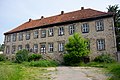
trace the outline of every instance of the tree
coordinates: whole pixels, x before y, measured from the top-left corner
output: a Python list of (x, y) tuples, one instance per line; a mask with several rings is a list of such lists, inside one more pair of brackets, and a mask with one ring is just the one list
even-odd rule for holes
[(117, 46), (117, 50), (120, 51), (120, 10), (118, 5), (112, 5), (114, 6), (109, 5), (107, 9), (108, 9), (108, 12), (113, 12), (114, 14), (114, 22), (115, 28), (116, 38)]
[(65, 46), (65, 48), (67, 52), (68, 53), (64, 55), (64, 60), (66, 65), (72, 65), (77, 64), (81, 62), (83, 57), (88, 56), (88, 55), (90, 52), (88, 48), (89, 42), (88, 40), (82, 37), (81, 36), (80, 34), (76, 33), (74, 35), (69, 37), (69, 41)]
[(0, 51), (4, 51), (4, 46), (5, 48), (4, 44), (1, 45), (0, 43)]

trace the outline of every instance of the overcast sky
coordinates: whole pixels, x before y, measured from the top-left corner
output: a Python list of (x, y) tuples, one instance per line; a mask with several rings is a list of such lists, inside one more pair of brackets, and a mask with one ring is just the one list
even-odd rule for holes
[(4, 33), (22, 24), (27, 21), (28, 21), (29, 18), (36, 19), (42, 18), (40, 17), (42, 16), (46, 17), (50, 16), (60, 14), (61, 11), (69, 12), (77, 10), (80, 10), (82, 6), (83, 7), (86, 8), (90, 8), (98, 10), (107, 12), (106, 6), (107, 8), (109, 4), (110, 5), (119, 4), (120, 7), (120, 0), (0, 0), (0, 44), (3, 43), (4, 37), (3, 33)]

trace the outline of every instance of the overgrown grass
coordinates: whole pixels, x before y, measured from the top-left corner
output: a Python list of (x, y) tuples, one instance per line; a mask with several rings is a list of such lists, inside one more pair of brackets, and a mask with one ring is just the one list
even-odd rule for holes
[(0, 65), (0, 80), (22, 80), (22, 76), (21, 73), (20, 73), (22, 68), (20, 67), (22, 66), (14, 65), (6, 65), (4, 62), (3, 64), (1, 63), (3, 65)]
[(39, 67), (54, 67), (58, 66), (58, 63), (54, 61), (46, 60), (42, 60), (38, 61), (34, 61), (30, 62), (30, 66)]
[(0, 62), (0, 80), (50, 80), (50, 74), (47, 73), (50, 72), (46, 69), (42, 67), (30, 67), (28, 62), (24, 62), (21, 64), (14, 63), (8, 62)]

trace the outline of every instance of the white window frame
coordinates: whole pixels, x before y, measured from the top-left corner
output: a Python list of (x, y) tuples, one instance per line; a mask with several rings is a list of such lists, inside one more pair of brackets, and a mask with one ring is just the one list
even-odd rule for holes
[(38, 38), (39, 36), (39, 31), (37, 30), (35, 31), (34, 32), (34, 39)]
[(34, 53), (38, 53), (38, 44), (34, 44), (33, 51)]
[(74, 34), (75, 30), (75, 24), (73, 24), (69, 26), (69, 33), (70, 35)]
[(82, 23), (82, 33), (88, 33), (89, 31), (89, 24), (88, 23), (84, 23), (83, 25)]
[(13, 33), (12, 36), (12, 41), (15, 42), (17, 37), (17, 33)]
[(58, 32), (59, 37), (60, 36), (64, 35), (64, 27), (59, 27)]
[(63, 52), (64, 50), (64, 43), (63, 42), (59, 42), (58, 46), (58, 50), (59, 52)]
[(21, 31), (19, 34), (19, 41), (22, 41), (23, 39), (23, 33)]
[(53, 52), (54, 50), (54, 44), (53, 43), (49, 43), (48, 46), (48, 52)]
[(105, 39), (97, 39), (97, 50), (102, 51), (100, 50), (105, 50)]
[(48, 31), (48, 35), (49, 37), (54, 35), (53, 32), (54, 34), (54, 29), (52, 28), (51, 27)]
[(40, 52), (45, 54), (46, 52), (46, 45), (45, 44), (41, 44), (40, 51)]
[(14, 54), (16, 50), (16, 46), (14, 44), (12, 47), (12, 54)]
[(104, 29), (104, 21), (103, 20), (100, 20), (96, 21), (96, 30), (99, 31), (103, 31)]
[(22, 45), (18, 45), (18, 50), (22, 50)]
[(46, 30), (41, 30), (41, 38), (45, 38), (46, 36)]
[(26, 40), (29, 40), (30, 38), (30, 32), (26, 32)]
[(29, 51), (30, 50), (30, 46), (31, 45), (27, 44), (25, 45), (25, 49)]

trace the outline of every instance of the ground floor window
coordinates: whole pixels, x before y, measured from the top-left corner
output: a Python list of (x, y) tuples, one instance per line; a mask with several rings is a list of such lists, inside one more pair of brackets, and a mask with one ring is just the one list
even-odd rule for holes
[(26, 44), (25, 47), (26, 50), (30, 51), (30, 47), (29, 44)]
[(65, 51), (64, 50), (64, 43), (63, 42), (59, 42), (58, 44), (58, 48), (59, 52)]
[(41, 46), (40, 49), (41, 54), (42, 53), (46, 53), (46, 45), (44, 44), (39, 45)]
[(12, 47), (12, 54), (14, 54), (16, 50), (16, 46), (14, 44)]
[(53, 47), (53, 43), (49, 43), (48, 46), (48, 52), (53, 52), (54, 48)]
[(18, 50), (22, 50), (22, 45), (18, 45)]
[(9, 54), (10, 52), (10, 46), (7, 46), (6, 49), (6, 54)]
[(105, 50), (105, 39), (97, 39), (97, 50)]
[(34, 44), (33, 51), (34, 53), (38, 53), (38, 44)]

